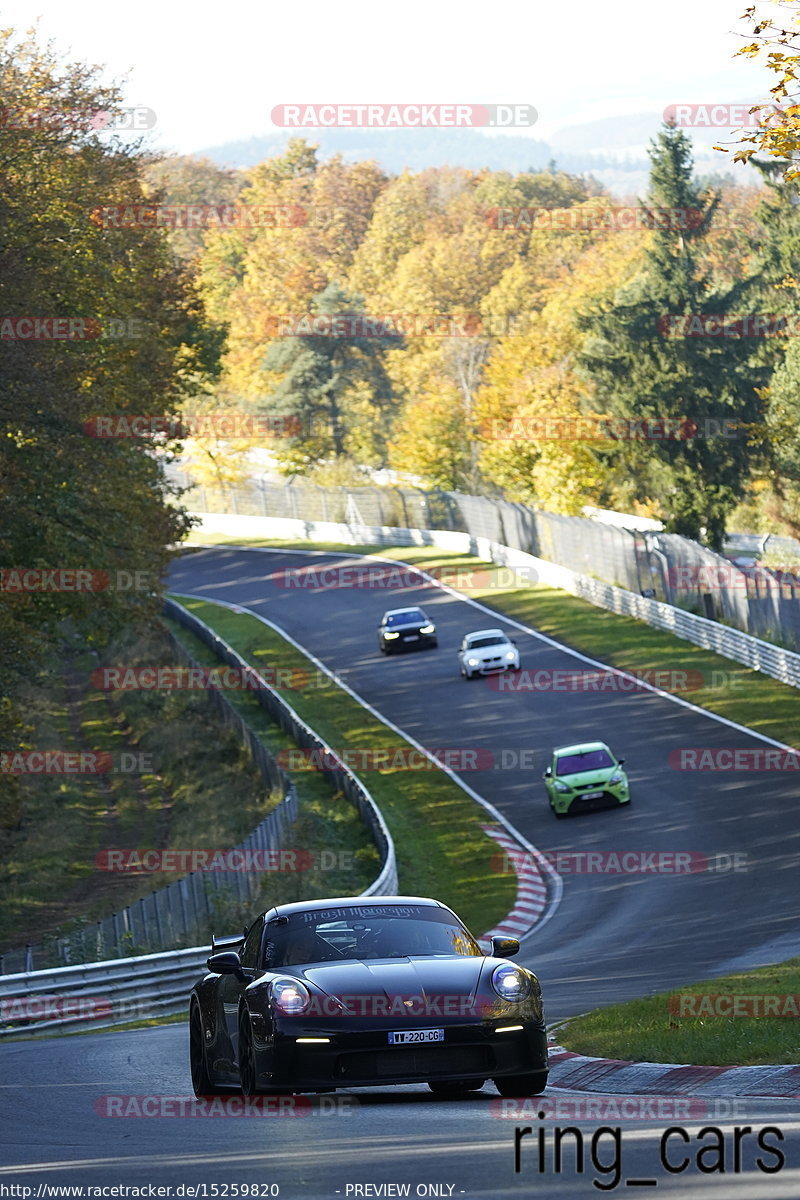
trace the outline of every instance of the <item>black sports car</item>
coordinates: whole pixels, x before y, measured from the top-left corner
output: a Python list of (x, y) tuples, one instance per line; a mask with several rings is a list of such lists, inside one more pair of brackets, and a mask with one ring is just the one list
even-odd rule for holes
[(438, 643), (435, 626), (422, 609), (417, 607), (386, 611), (383, 616), (378, 631), (378, 640), (381, 653), (391, 653), (408, 648), (436, 647)]
[(492, 954), (486, 956), (453, 911), (433, 899), (410, 897), (350, 897), (280, 905), (258, 916), (235, 948), (213, 953), (208, 960), (209, 973), (193, 987), (190, 1002), (190, 1057), (193, 1088), (202, 1097), (240, 1087), (245, 1094), (331, 1091), (343, 1087), (426, 1082), (433, 1092), (451, 1095), (476, 1090), (491, 1078), (502, 1096), (532, 1096), (544, 1091), (549, 1071), (541, 989), (535, 974), (506, 960), (520, 949), (517, 939), (494, 937)]

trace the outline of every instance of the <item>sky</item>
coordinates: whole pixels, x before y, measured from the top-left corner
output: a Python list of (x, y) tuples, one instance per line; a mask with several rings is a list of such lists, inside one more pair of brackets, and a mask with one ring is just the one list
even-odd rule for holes
[(309, 0), (294, 4), (247, 0), (205, 5), (146, 0), (120, 6), (97, 0), (0, 0), (0, 26), (26, 30), (38, 16), (40, 35), (54, 40), (57, 51), (73, 59), (105, 65), (105, 80), (122, 80), (127, 102), (153, 108), (157, 122), (149, 145), (183, 154), (228, 141), (276, 132), (270, 113), (283, 103), (498, 103), (534, 105), (539, 115), (529, 135), (547, 140), (562, 126), (609, 117), (662, 110), (670, 103), (754, 103), (766, 95), (772, 79), (763, 66), (733, 55), (751, 27), (739, 18), (750, 0), (547, 0), (409, 0), (393, 6)]

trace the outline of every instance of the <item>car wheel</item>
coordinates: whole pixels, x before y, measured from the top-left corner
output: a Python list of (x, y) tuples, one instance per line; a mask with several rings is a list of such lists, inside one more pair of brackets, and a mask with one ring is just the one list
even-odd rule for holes
[(220, 1090), (213, 1082), (207, 1063), (204, 1038), (199, 1004), (195, 1001), (191, 1007), (189, 1028), (190, 1044), (190, 1067), (193, 1090), (197, 1097), (222, 1094)]
[(256, 1083), (255, 1063), (251, 1037), (250, 1021), (246, 1009), (241, 1009), (239, 1017), (239, 1030), (238, 1049), (240, 1084), (242, 1092), (245, 1097), (252, 1097), (258, 1094)]
[(524, 1075), (501, 1077), (493, 1081), (500, 1095), (505, 1098), (522, 1098), (541, 1094), (546, 1088), (548, 1076), (547, 1070)]
[(479, 1090), (483, 1087), (486, 1081), (482, 1079), (471, 1079), (469, 1080), (443, 1081), (429, 1081), (428, 1086), (433, 1094), (445, 1097), (455, 1097)]

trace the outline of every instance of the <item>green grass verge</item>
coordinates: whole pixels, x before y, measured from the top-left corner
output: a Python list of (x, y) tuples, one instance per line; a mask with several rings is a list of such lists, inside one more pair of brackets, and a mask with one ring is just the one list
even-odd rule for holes
[[(800, 1054), (800, 957), (781, 964), (745, 971), (686, 986), (675, 992), (666, 992), (595, 1011), (567, 1022), (556, 1030), (556, 1039), (566, 1048), (577, 1053), (625, 1060), (727, 1066), (733, 1065), (798, 1064)], [(752, 1015), (714, 1015), (728, 1010), (728, 997), (758, 997), (758, 1001), (739, 1001), (740, 1012), (750, 1007)], [(775, 1011), (775, 1005), (787, 1016), (760, 1016), (762, 1012)]]
[[(447, 552), (431, 547), (386, 547), (236, 538), (194, 534), (197, 539), (210, 544), (233, 544), (291, 549), (314, 549), (378, 554), (397, 561), (406, 561), (429, 571), (445, 570), (448, 581), (461, 569), (465, 576), (477, 571), (480, 586), (460, 588), (464, 594), (588, 656), (627, 671), (687, 672), (691, 689), (677, 693), (691, 703), (791, 746), (800, 746), (800, 691), (763, 674), (634, 619), (609, 612), (556, 588), (527, 584), (507, 591), (502, 586), (510, 571), (468, 555)], [(725, 744), (723, 730), (720, 744)]]
[[(452, 906), (478, 936), (499, 922), (514, 904), (517, 879), (492, 869), (498, 845), (480, 829), (491, 818), (439, 769), (410, 770), (390, 767), (363, 773), (362, 778), (382, 812), (395, 842), (400, 890), (406, 894), (432, 895)], [(177, 598), (256, 667), (296, 673), (297, 687), (286, 692), (286, 698), (301, 718), (334, 748), (405, 750), (409, 745), (328, 680), (321, 678), (306, 656), (255, 617), (233, 612), (209, 602)]]

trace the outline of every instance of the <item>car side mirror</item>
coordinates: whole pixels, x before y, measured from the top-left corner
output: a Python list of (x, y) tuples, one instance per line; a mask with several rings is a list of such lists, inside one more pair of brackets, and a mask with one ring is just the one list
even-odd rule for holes
[(543, 773), (543, 778), (551, 778), (552, 776), (552, 770), (549, 766)]
[(621, 765), (625, 763), (626, 759), (623, 757), (616, 760), (618, 761), (618, 765)]
[(227, 974), (237, 975), (242, 975), (242, 966), (239, 954), (233, 951), (225, 951), (210, 955), (207, 961), (208, 970), (214, 973), (222, 975)]
[(520, 946), (519, 940), (513, 937), (493, 936), (491, 939), (493, 957), (511, 957), (515, 955), (519, 952)]

